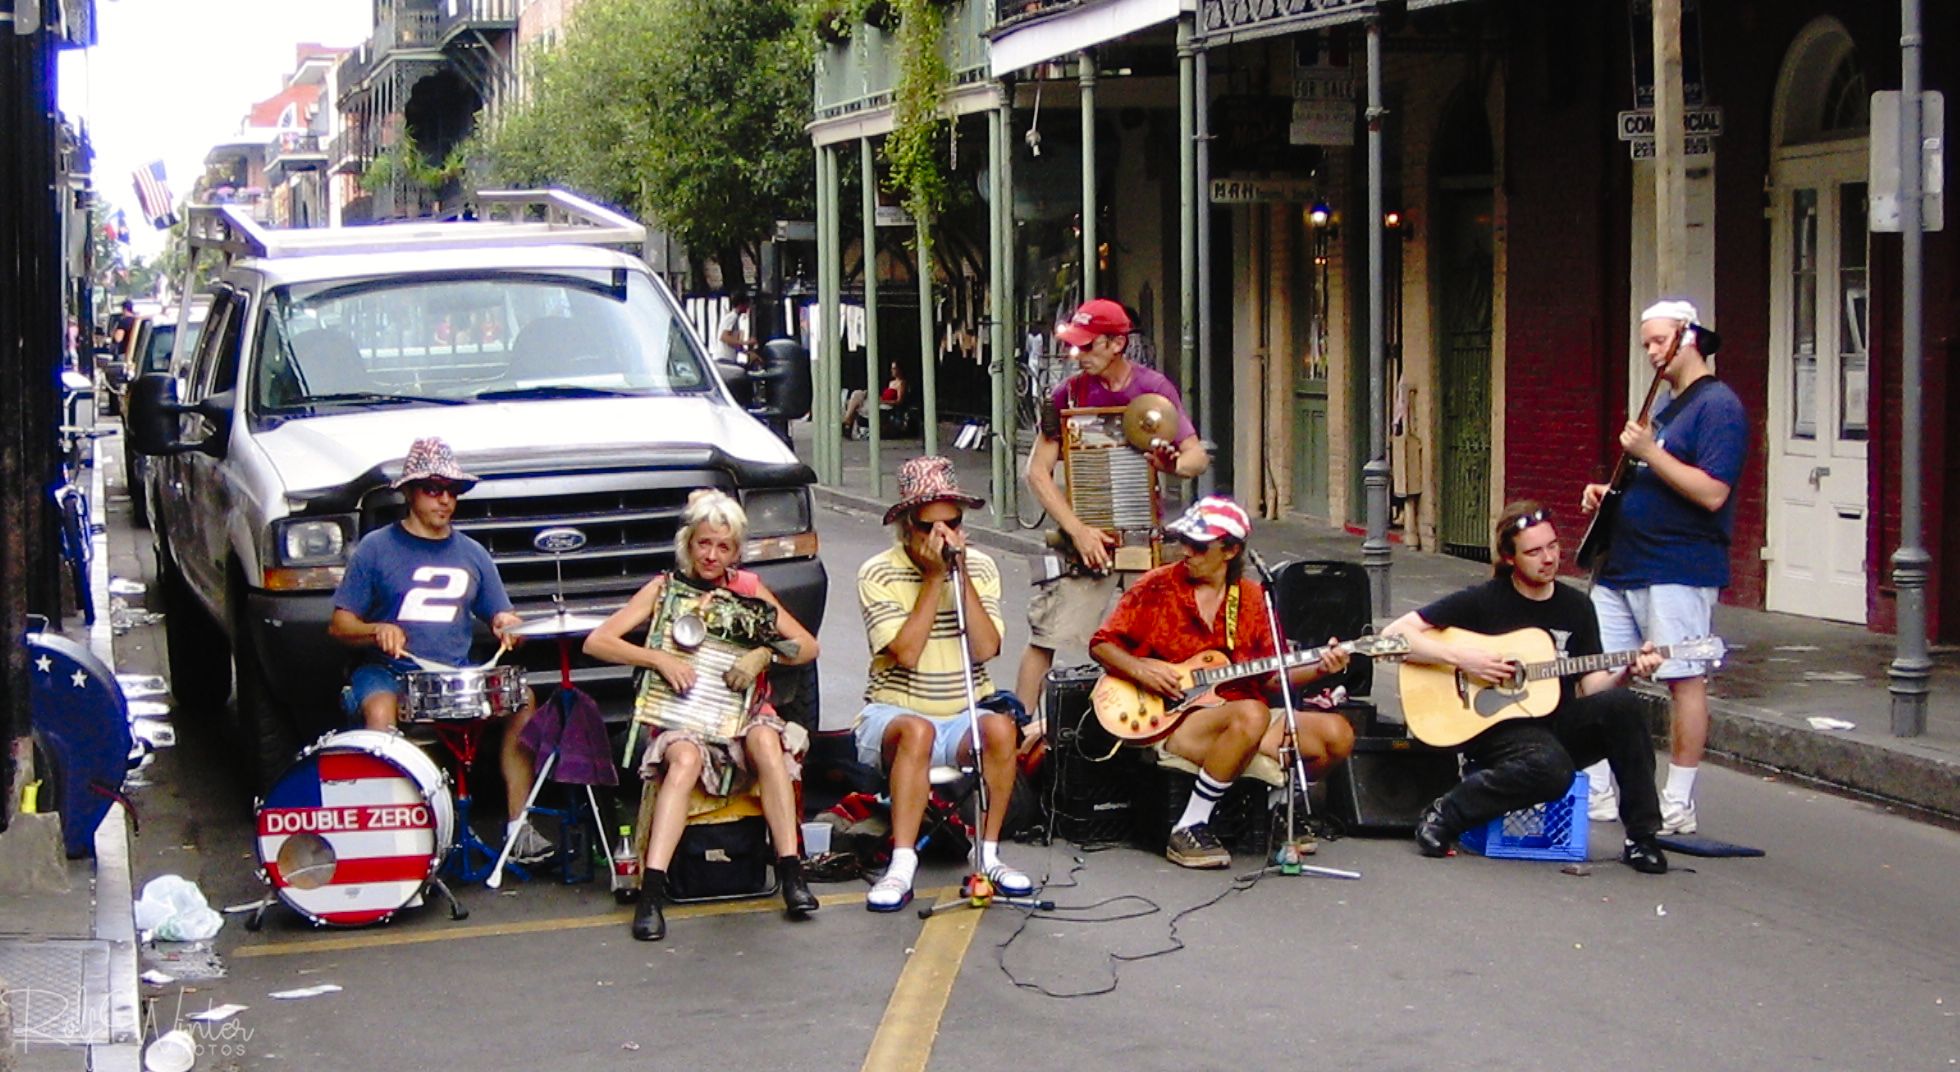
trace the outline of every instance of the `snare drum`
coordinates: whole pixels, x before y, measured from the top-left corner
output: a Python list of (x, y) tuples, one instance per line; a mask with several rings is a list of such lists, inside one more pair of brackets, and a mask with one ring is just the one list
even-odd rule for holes
[(407, 740), (392, 733), (362, 730), (330, 734), (309, 747), (281, 776), (256, 807), (256, 846), (261, 875), (282, 901), (318, 926), (357, 926), (385, 921), (419, 895), (436, 873), (454, 841), (455, 814), (445, 773), (425, 754)]
[(495, 666), (484, 668), (461, 668), (437, 671), (411, 671), (403, 674), (405, 702), (402, 718), (407, 721), (477, 720), (503, 717), (517, 713), (524, 705), (525, 691), (519, 666)]

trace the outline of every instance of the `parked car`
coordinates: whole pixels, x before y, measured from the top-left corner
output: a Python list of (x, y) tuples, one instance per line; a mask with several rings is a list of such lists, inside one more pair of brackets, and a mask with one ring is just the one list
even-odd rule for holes
[[(350, 653), (327, 635), (332, 593), (359, 538), (403, 515), (403, 495), (389, 486), (412, 439), (440, 435), (481, 483), (458, 502), (455, 525), (487, 546), (521, 615), (541, 615), (553, 606), (555, 563), (532, 546), (540, 530), (568, 525), (586, 533), (586, 547), (562, 560), (565, 605), (577, 613), (606, 616), (672, 560), (679, 513), (691, 489), (716, 485), (739, 497), (751, 518), (746, 565), (753, 567), (803, 623), (820, 626), (827, 584), (814, 529), (811, 470), (735, 400), (684, 321), (675, 297), (639, 256), (645, 230), (629, 219), (557, 191), (479, 193), (480, 221), (267, 231), (231, 206), (192, 207), (187, 227), (191, 266), (208, 250), (228, 250), (196, 348), (180, 350), (178, 375), (148, 373), (131, 386), (129, 428), (139, 451), (153, 456), (156, 494), (152, 503), (173, 693), (189, 714), (222, 711), (255, 784), (272, 782), (304, 739), (340, 724), (339, 695)], [(629, 671), (577, 659), (573, 677), (616, 720), (630, 711)], [(816, 725), (816, 674), (812, 667), (771, 682), (785, 716)], [(533, 641), (516, 654), (539, 690), (559, 680), (557, 646)], [(779, 341), (778, 360), (797, 362), (807, 400), (807, 356)]]
[[(173, 305), (156, 315), (142, 318), (136, 328), (131, 352), (122, 366), (122, 390), (111, 389), (118, 398), (118, 412), (127, 412), (120, 396), (126, 394), (126, 384), (142, 376), (168, 372), (172, 369), (181, 311)], [(152, 468), (149, 457), (136, 450), (131, 436), (125, 434), (122, 439), (125, 479), (136, 524), (147, 527), (155, 494), (150, 477)], [(183, 349), (186, 354), (194, 350), (210, 305), (209, 299), (194, 299), (188, 310), (187, 332)]]

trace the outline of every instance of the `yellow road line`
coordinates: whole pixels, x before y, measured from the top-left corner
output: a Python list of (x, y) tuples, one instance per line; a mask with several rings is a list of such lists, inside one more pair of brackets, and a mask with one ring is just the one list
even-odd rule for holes
[[(507, 923), (441, 927), (409, 932), (384, 930), (322, 938), (305, 939), (240, 946), (229, 953), (233, 957), (263, 957), (356, 950), (476, 938), (508, 936), (618, 926), (628, 918), (629, 912), (613, 912), (602, 915), (515, 921)], [(668, 907), (664, 913), (669, 920), (778, 911), (782, 908), (778, 900), (756, 898), (751, 900)], [(822, 895), (819, 902), (825, 906), (862, 904), (864, 892)]]
[(900, 975), (862, 1066), (862, 1072), (923, 1072), (964, 957), (983, 913), (977, 910), (957, 910), (927, 919), (911, 956)]

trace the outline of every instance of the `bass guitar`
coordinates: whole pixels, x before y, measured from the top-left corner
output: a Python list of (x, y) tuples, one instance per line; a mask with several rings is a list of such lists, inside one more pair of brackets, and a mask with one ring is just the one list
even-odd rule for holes
[[(1634, 469), (1630, 456), (1622, 451), (1603, 495), (1595, 510), (1576, 554), (1576, 560), (1582, 569), (1595, 571), (1604, 564), (1604, 558), (1609, 548), (1625, 491), (1633, 479)], [(1646, 424), (1666, 370), (1677, 354), (1685, 334), (1685, 328), (1677, 327), (1664, 359), (1656, 372), (1636, 420)]]
[[(1547, 716), (1558, 706), (1561, 697), (1560, 677), (1632, 665), (1642, 654), (1636, 650), (1559, 659), (1552, 636), (1543, 629), (1528, 628), (1494, 636), (1448, 627), (1437, 634), (1447, 643), (1472, 647), (1510, 662), (1514, 670), (1506, 680), (1489, 685), (1454, 667), (1405, 661), (1398, 674), (1399, 690), (1409, 732), (1424, 743), (1442, 748), (1462, 745), (1499, 721)], [(1656, 648), (1664, 658), (1718, 665), (1727, 653), (1721, 638), (1705, 637)]]
[[(1228, 655), (1212, 649), (1175, 664), (1181, 695), (1173, 700), (1143, 688), (1129, 679), (1105, 672), (1091, 691), (1091, 703), (1101, 725), (1124, 742), (1148, 742), (1169, 734), (1187, 712), (1225, 702), (1216, 693), (1216, 686), (1232, 680), (1318, 663), (1331, 648), (1326, 646), (1233, 664)], [(1405, 638), (1370, 635), (1332, 645), (1332, 649), (1374, 657), (1393, 657), (1408, 654), (1408, 642)]]

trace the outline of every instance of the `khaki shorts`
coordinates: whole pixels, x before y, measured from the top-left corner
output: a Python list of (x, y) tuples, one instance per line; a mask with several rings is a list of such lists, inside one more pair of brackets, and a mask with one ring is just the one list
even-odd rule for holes
[(1113, 571), (1105, 575), (1069, 575), (1038, 585), (1029, 603), (1028, 614), (1031, 645), (1052, 650), (1071, 643), (1085, 647), (1107, 616), (1117, 596), (1125, 585), (1125, 574)]

